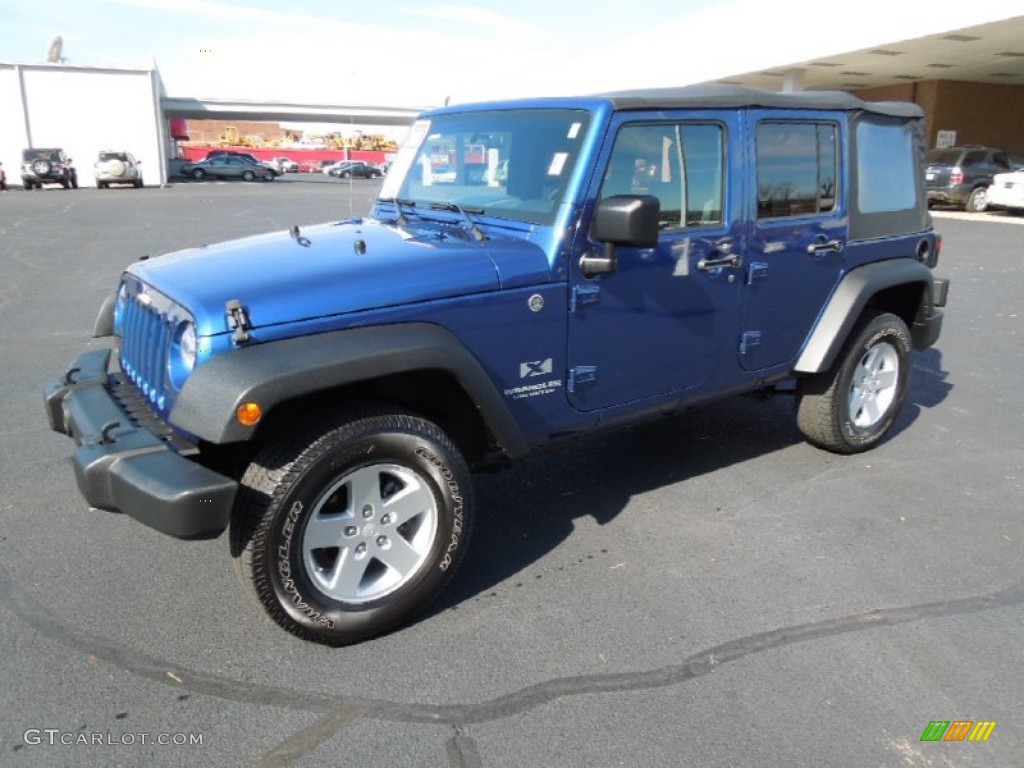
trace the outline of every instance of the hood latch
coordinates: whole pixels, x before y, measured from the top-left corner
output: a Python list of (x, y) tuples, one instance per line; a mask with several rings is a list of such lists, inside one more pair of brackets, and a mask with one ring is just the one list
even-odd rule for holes
[(231, 299), (226, 304), (227, 319), (233, 332), (232, 340), (237, 346), (249, 340), (251, 337), (249, 330), (252, 326), (246, 311), (239, 299)]

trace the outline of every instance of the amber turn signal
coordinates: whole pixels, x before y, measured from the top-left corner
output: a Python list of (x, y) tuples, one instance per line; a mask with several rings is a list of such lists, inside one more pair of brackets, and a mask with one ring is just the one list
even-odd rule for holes
[(240, 405), (236, 410), (236, 418), (243, 426), (253, 426), (262, 418), (262, 409), (257, 403), (251, 402), (247, 402)]

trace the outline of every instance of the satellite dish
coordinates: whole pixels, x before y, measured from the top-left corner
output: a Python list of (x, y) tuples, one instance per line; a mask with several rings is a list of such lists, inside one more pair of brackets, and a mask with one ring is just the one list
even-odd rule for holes
[(61, 36), (55, 37), (50, 46), (47, 58), (47, 63), (59, 63), (63, 61), (62, 55), (63, 41)]

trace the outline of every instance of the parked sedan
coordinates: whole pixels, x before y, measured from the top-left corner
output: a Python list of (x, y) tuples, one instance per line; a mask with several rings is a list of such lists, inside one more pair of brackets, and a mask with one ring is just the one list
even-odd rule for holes
[(363, 161), (344, 161), (336, 164), (329, 169), (328, 174), (341, 178), (378, 178), (382, 176), (381, 171), (375, 166)]
[(241, 179), (245, 181), (252, 181), (259, 179), (266, 181), (270, 181), (282, 174), (277, 170), (267, 165), (253, 161), (241, 156), (233, 155), (218, 156), (195, 163), (188, 163), (182, 166), (181, 174), (199, 180), (209, 177), (224, 179)]
[(989, 207), (1009, 210), (1018, 213), (1024, 213), (1024, 170), (1018, 170), (1014, 172), (998, 174), (993, 177), (993, 182), (988, 189), (987, 200)]

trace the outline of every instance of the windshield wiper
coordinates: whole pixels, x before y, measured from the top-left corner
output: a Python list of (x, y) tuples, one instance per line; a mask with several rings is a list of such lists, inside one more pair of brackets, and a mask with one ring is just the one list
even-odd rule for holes
[(469, 214), (471, 213), (479, 215), (484, 213), (484, 209), (477, 207), (465, 207), (453, 202), (433, 202), (428, 205), (433, 210), (440, 210), (456, 212), (461, 215), (466, 225), (469, 232), (476, 241), (481, 241), (486, 239), (486, 235), (471, 218)]
[(414, 209), (416, 205), (414, 200), (395, 197), (380, 197), (378, 202), (395, 204), (397, 215), (395, 223), (405, 227), (408, 223), (402, 211), (402, 205)]

